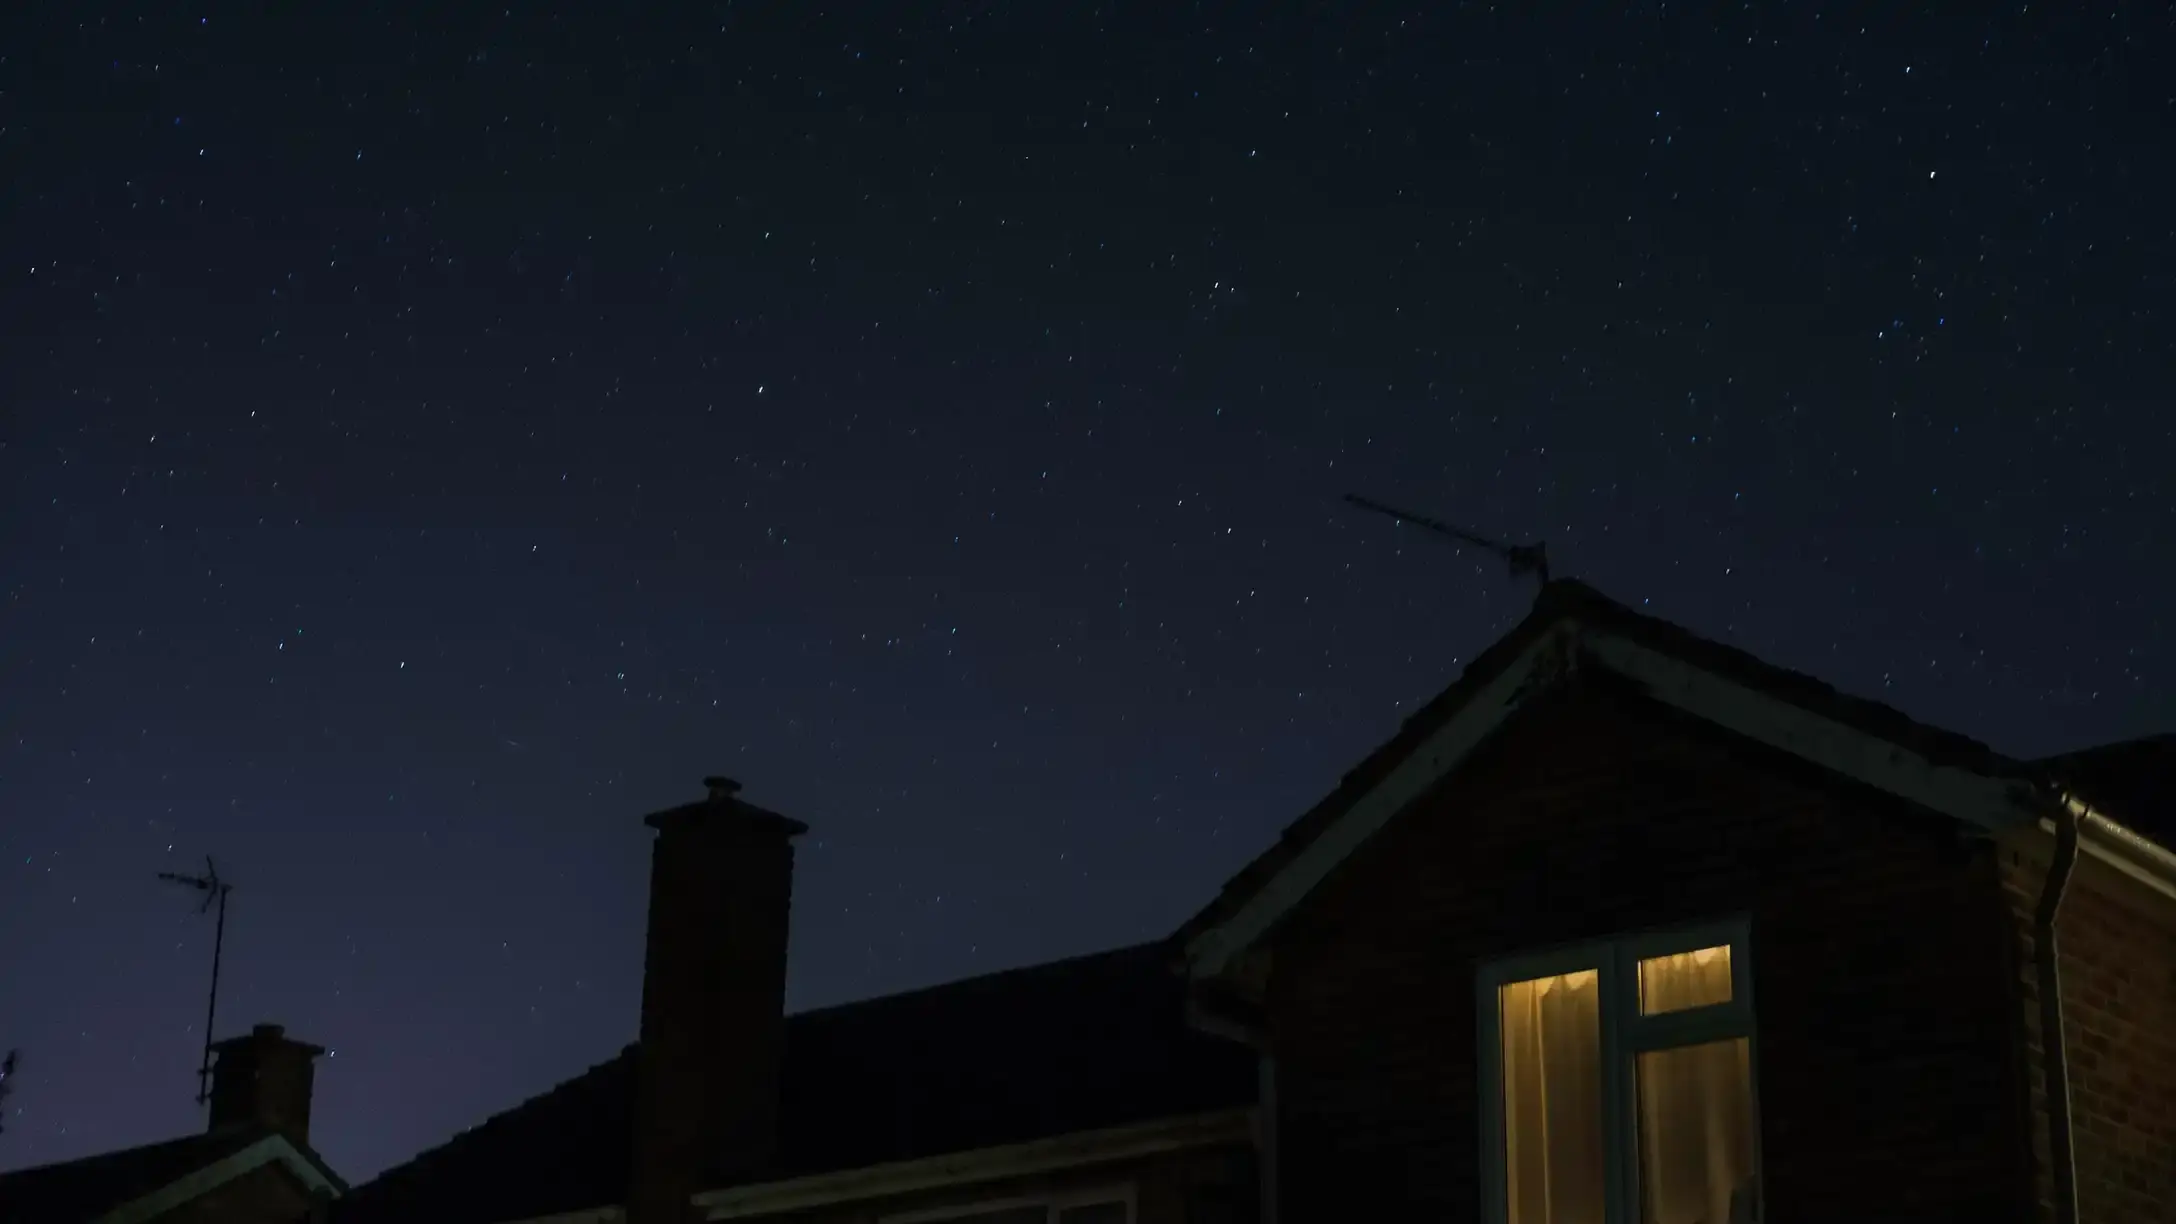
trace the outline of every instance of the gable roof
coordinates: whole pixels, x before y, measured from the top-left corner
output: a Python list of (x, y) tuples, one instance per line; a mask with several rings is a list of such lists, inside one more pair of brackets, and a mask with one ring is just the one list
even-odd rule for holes
[[(779, 1164), (766, 1176), (783, 1179), (991, 1147), (1253, 1104), (1256, 1086), (1253, 1053), (1189, 1029), (1184, 1018), (1185, 983), (1172, 973), (1169, 945), (1153, 943), (974, 978), (937, 987), (795, 1014), (787, 1018)], [(342, 1224), (484, 1224), (541, 1217), (624, 1202), (629, 1179), (635, 1046), (353, 1190), (335, 1213)]]
[[(1456, 682), (1405, 720), (1396, 734), (1345, 775), (1336, 789), (1282, 833), (1276, 843), (1244, 868), (1178, 934), (1195, 977), (1221, 974), (1360, 845), (1490, 738), (1525, 702), (1580, 668), (1601, 669), (1629, 681), (1654, 698), (1711, 723), (1991, 833), (2040, 820), (2056, 800), (2048, 769), (2004, 756), (1976, 740), (1918, 722), (1889, 706), (1848, 695), (1825, 683), (1621, 605), (1581, 582), (1547, 583), (1525, 620), (1473, 661)], [(2110, 821), (2097, 821), (2101, 836), (2087, 848), (2103, 855), (2162, 857), (2148, 868), (2169, 877), (2163, 888), (2176, 897), (2176, 857)]]
[(250, 1125), (226, 1128), (102, 1154), (0, 1174), (0, 1220), (60, 1224), (148, 1220), (267, 1163), (279, 1163), (307, 1186), (338, 1193), (346, 1188), (314, 1153), (267, 1129)]

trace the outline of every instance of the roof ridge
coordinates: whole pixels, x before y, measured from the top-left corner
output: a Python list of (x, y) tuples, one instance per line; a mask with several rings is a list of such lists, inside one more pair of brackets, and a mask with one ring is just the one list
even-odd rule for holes
[(925, 996), (948, 990), (1055, 971), (1099, 959), (1116, 959), (1131, 954), (1145, 956), (1152, 951), (1172, 948), (1171, 940), (1161, 938), (1042, 961), (1033, 962), (928, 984), (899, 991), (805, 1009), (787, 1014), (788, 1021), (804, 1017), (823, 1016), (850, 1010)]
[(474, 1144), (485, 1132), (535, 1109), (573, 1085), (600, 1075), (631, 1059), (639, 1043), (629, 1042), (613, 1055), (560, 1080), (510, 1106), (457, 1131), (450, 1137), (374, 1174), (362, 1185), (369, 1186), (410, 1177)]
[[(1195, 1032), (1160, 986), (1182, 987), (1164, 939), (1022, 965), (788, 1016), (776, 1175), (796, 1177), (1253, 1101), (1257, 1086), (1251, 1053)], [(378, 1174), (344, 1199), (336, 1217), (358, 1224), (402, 1224), (438, 1218), (529, 1218), (624, 1200), (631, 1171), (636, 1045)], [(1021, 1017), (1049, 1018), (1055, 1008), (1083, 1025), (1064, 1042), (1044, 1041), (1019, 1023)], [(918, 1050), (927, 1059), (900, 1059), (902, 1049)]]
[(1225, 918), (1300, 853), (1468, 703), (1479, 698), (1491, 680), (1536, 645), (1569, 624), (1573, 647), (1610, 637), (1766, 695), (1786, 705), (1813, 712), (1870, 737), (1913, 752), (1933, 764), (1957, 768), (1997, 782), (2037, 785), (2043, 769), (1974, 738), (1764, 657), (1744, 647), (1628, 605), (1577, 579), (1558, 579), (1543, 586), (1524, 616), (1475, 655), (1451, 680), (1400, 720), (1394, 731), (1345, 771), (1329, 792), (1280, 830), (1269, 846), (1230, 876), (1207, 903), (1182, 925), (1175, 938), (1189, 945)]
[(89, 1153), (33, 1165), (27, 1165), (0, 1171), (0, 1181), (112, 1159), (161, 1148), (175, 1148), (194, 1143), (200, 1143), (221, 1135), (222, 1131), (199, 1131), (187, 1134), (143, 1142), (124, 1147)]
[(2098, 754), (2138, 749), (2151, 746), (2176, 745), (2176, 731), (2164, 731), (2094, 743), (2079, 747), (2045, 755), (2035, 758), (2036, 763), (2049, 763), (2069, 761)]
[[(462, 1129), (446, 1139), (372, 1176), (364, 1185), (401, 1181), (428, 1171), (428, 1167), (458, 1154), (498, 1126), (537, 1108), (576, 1085), (610, 1071), (632, 1059), (640, 1044), (628, 1042), (616, 1053)], [(1056, 971), (1099, 959), (1119, 959), (1129, 954), (1144, 955), (1169, 945), (1168, 939), (1158, 939), (1048, 960), (1029, 963), (890, 993), (788, 1013), (787, 1022), (806, 1017), (825, 1017), (898, 1001), (926, 997), (953, 989), (1022, 978), (1040, 972)]]
[[(1662, 635), (1673, 650), (1718, 652), (1729, 663), (1746, 668), (1760, 682), (1802, 687), (1804, 691), (1781, 694), (1791, 704), (1803, 706), (1808, 698), (1840, 703), (1843, 712), (1871, 722), (1897, 725), (1861, 728), (1884, 739), (1904, 734), (1944, 742), (1943, 747), (1966, 750), (1984, 759), (1975, 764), (1988, 776), (2036, 777), (2031, 759), (1996, 749), (1988, 742), (1840, 686), (1813, 673), (1787, 666), (1738, 644), (1626, 604), (1585, 583), (1565, 579), (1554, 619), (1573, 617), (1583, 608), (1628, 620), (1642, 630)], [(1606, 631), (1611, 627), (1603, 622), (1592, 627)]]

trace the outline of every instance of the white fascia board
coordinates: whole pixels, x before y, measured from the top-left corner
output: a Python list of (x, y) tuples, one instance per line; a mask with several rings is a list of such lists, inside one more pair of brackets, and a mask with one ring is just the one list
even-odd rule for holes
[(1168, 1118), (1131, 1126), (1076, 1133), (1022, 1143), (705, 1192), (694, 1196), (692, 1205), (708, 1221), (747, 1219), (1052, 1172), (1216, 1145), (1254, 1141), (1254, 1110), (1237, 1109)]
[(98, 1217), (94, 1224), (143, 1224), (167, 1213), (265, 1165), (280, 1163), (313, 1193), (338, 1195), (341, 1188), (326, 1178), (317, 1165), (299, 1152), (288, 1140), (277, 1134), (268, 1136), (228, 1156)]
[[(2065, 796), (2064, 801), (2079, 825), (2081, 851), (2171, 900), (2176, 900), (2176, 853), (2098, 811), (2074, 796)], [(2044, 817), (2038, 823), (2040, 830), (2052, 838), (2056, 833), (2056, 823)]]
[(1939, 765), (1906, 748), (1605, 631), (1589, 635), (1581, 644), (1590, 657), (1611, 671), (1639, 683), (1656, 699), (1738, 735), (1792, 754), (1829, 770), (1990, 833), (2029, 821), (2034, 813), (2016, 781), (1953, 766)]
[(1573, 665), (1595, 665), (1632, 681), (1656, 699), (1725, 730), (1794, 755), (1821, 767), (1990, 833), (2029, 822), (2037, 815), (2030, 793), (2015, 781), (1933, 762), (1918, 753), (1605, 630), (1587, 629), (1568, 619), (1542, 635), (1485, 688), (1224, 921), (1194, 937), (1187, 952), (1191, 975), (1202, 979), (1220, 974), (1398, 813), (1453, 771), (1528, 698), (1569, 670), (1553, 664), (1574, 651)]
[(1218, 975), (1399, 812), (1455, 769), (1528, 698), (1552, 678), (1545, 664), (1563, 658), (1578, 629), (1566, 621), (1546, 631), (1371, 790), (1367, 792), (1224, 921), (1198, 935), (1188, 944), (1187, 955), (1191, 976), (1205, 978)]

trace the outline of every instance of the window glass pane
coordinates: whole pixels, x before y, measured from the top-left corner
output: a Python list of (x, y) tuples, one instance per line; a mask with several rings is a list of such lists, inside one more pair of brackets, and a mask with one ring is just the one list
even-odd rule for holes
[(1727, 944), (1641, 960), (1639, 964), (1639, 986), (1642, 1015), (1653, 1015), (1728, 1002), (1732, 1000), (1731, 950)]
[(1699, 1045), (1641, 1053), (1637, 1061), (1640, 1179), (1643, 1224), (1751, 1224), (1756, 1218), (1758, 1188), (1753, 1161), (1753, 1121), (1749, 1041), (1739, 1038)]
[(1127, 1224), (1126, 1204), (1122, 1201), (1112, 1201), (1068, 1207), (1060, 1210), (1058, 1214), (1059, 1224)]
[(1499, 990), (1508, 1224), (1602, 1224), (1604, 1196), (1603, 1121), (1598, 972), (1591, 970), (1506, 985)]

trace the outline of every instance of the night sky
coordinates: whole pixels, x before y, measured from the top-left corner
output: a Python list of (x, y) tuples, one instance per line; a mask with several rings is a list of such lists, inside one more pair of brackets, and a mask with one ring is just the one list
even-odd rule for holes
[(358, 1180), (615, 1052), (635, 1031), (651, 810), (699, 796), (707, 772), (810, 824), (798, 872), (790, 1005), (830, 1003), (1164, 935), (1525, 610), (1533, 590), (1491, 558), (1338, 505), (1351, 490), (1549, 548), (1558, 569), (1654, 613), (2025, 755), (2171, 729), (2176, 553), (2176, 41), (2167, 4), (2014, 4), (1988, 19), (1761, 3), (1694, 20), (1652, 3), (1609, 7), (1156, 3), (123, 5), (32, 0), (0, 50), (0, 1040), (24, 1051), (0, 1168), (71, 1157), (190, 1131), (212, 926), (159, 872), (218, 862), (234, 892), (219, 1035), (271, 1020), (323, 1045), (313, 1138)]

